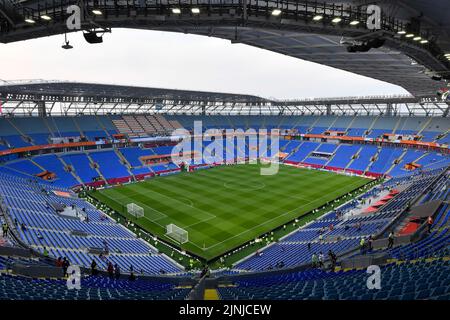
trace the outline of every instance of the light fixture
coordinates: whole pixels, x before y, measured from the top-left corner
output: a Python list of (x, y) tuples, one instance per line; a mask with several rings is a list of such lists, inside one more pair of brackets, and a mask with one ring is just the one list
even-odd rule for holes
[(354, 20), (350, 22), (350, 25), (354, 26), (359, 24), (361, 22), (357, 20)]
[(428, 40), (424, 39), (420, 41), (421, 44), (425, 44), (429, 42)]
[(414, 41), (418, 41), (422, 39), (420, 36), (415, 37), (413, 39)]
[(67, 50), (68, 49), (72, 49), (73, 47), (74, 46), (70, 45), (68, 40), (67, 39), (67, 35), (65, 32), (65, 41), (63, 45), (62, 44), (62, 48)]
[(396, 33), (402, 35), (406, 34), (406, 31), (402, 30), (400, 30)]
[(191, 11), (193, 14), (199, 14), (200, 13), (200, 9), (198, 8), (192, 8)]
[(179, 8), (172, 8), (172, 13), (175, 14), (180, 14), (181, 13), (181, 9)]
[(272, 15), (275, 16), (279, 16), (281, 14), (281, 10), (279, 9), (275, 9), (272, 11)]
[(314, 22), (315, 21), (319, 21), (323, 19), (323, 16), (321, 15), (317, 15), (313, 17)]
[(336, 18), (333, 18), (331, 22), (334, 23), (338, 23), (342, 21), (343, 20), (339, 17), (334, 17)]
[(446, 57), (450, 57), (450, 53), (447, 53), (443, 55)]
[(406, 38), (410, 38), (414, 37), (414, 34), (410, 33), (411, 34), (406, 34), (405, 38), (406, 36)]
[(48, 21), (51, 20), (51, 17), (45, 14), (43, 15), (41, 15), (41, 19)]
[(31, 18), (26, 18), (24, 21), (30, 24), (34, 24), (35, 22), (35, 20)]
[(92, 12), (93, 14), (98, 16), (101, 15), (102, 15), (102, 11), (101, 11), (98, 9), (93, 9)]

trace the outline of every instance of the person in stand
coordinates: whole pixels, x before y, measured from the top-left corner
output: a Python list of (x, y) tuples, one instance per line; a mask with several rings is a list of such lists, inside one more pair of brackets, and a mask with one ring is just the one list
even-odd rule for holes
[(118, 264), (116, 263), (114, 266), (115, 278), (118, 279), (120, 278), (121, 274), (120, 268)]
[(58, 257), (55, 264), (57, 266), (55, 267), (61, 268), (62, 266), (62, 258), (60, 257)]
[(367, 248), (369, 252), (372, 251), (373, 247), (373, 238), (371, 234), (368, 239)]
[(68, 276), (67, 271), (70, 265), (70, 264), (69, 260), (65, 257), (64, 256), (62, 264), (63, 272), (64, 276)]
[(336, 266), (337, 258), (337, 256), (330, 250), (329, 250), (328, 255), (331, 262), (331, 268), (333, 272)]
[(360, 253), (363, 254), (365, 253), (365, 239), (363, 238), (361, 238), (360, 243)]
[(322, 252), (320, 252), (318, 256), (319, 267), (322, 268), (323, 268), (324, 264), (324, 256)]
[(391, 232), (390, 231), (388, 238), (388, 249), (391, 249), (393, 247), (394, 243), (394, 234)]
[(7, 223), (3, 223), (2, 228), (3, 233), (3, 237), (7, 237), (9, 227), (8, 227)]
[(97, 264), (94, 258), (91, 263), (91, 273), (92, 275), (96, 275), (98, 272), (97, 268)]
[(431, 233), (433, 222), (434, 222), (432, 216), (429, 216), (427, 219), (428, 233)]
[(114, 267), (112, 263), (110, 261), (107, 266), (107, 270), (108, 274), (111, 279), (114, 277)]
[(316, 268), (318, 264), (318, 258), (316, 254), (314, 252), (311, 259), (313, 268)]

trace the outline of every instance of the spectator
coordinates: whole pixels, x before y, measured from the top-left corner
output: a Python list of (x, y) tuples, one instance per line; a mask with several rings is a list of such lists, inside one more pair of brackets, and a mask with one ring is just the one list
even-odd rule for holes
[(388, 237), (388, 249), (391, 249), (393, 247), (394, 243), (394, 235), (391, 231)]
[(331, 250), (329, 250), (328, 255), (331, 262), (331, 268), (334, 272), (335, 266), (336, 268), (337, 257)]
[(313, 252), (312, 259), (312, 264), (313, 268), (316, 268), (318, 265), (318, 258), (316, 254), (314, 253)]
[(98, 272), (97, 268), (97, 264), (95, 260), (96, 259), (92, 259), (91, 266), (91, 273), (92, 275), (96, 275)]
[(113, 278), (114, 276), (114, 267), (112, 263), (110, 262), (108, 262), (107, 269), (108, 274), (110, 278)]
[(429, 216), (427, 219), (428, 233), (431, 233), (432, 226), (433, 224), (433, 220), (432, 216)]
[(368, 239), (367, 248), (369, 252), (372, 251), (373, 247), (373, 238), (371, 234)]
[(365, 252), (365, 239), (363, 238), (361, 238), (360, 243), (360, 250), (361, 254), (364, 254)]
[(7, 237), (9, 227), (8, 227), (7, 223), (3, 223), (2, 228), (3, 233), (3, 237)]
[(43, 248), (43, 254), (45, 258), (46, 256), (46, 259), (49, 255), (49, 253), (46, 247)]
[(318, 256), (319, 267), (322, 268), (323, 268), (324, 264), (324, 256), (322, 252), (320, 252)]
[(120, 268), (118, 264), (116, 263), (114, 266), (115, 274), (115, 278), (118, 279), (120, 278), (121, 274)]
[(69, 260), (65, 257), (64, 256), (62, 264), (63, 272), (64, 276), (68, 276), (67, 272), (68, 268), (70, 265), (70, 264)]

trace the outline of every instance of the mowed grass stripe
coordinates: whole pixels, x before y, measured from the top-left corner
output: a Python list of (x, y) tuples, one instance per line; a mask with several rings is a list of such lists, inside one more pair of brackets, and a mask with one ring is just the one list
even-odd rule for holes
[[(321, 171), (300, 169), (281, 165), (278, 175), (264, 176), (259, 175), (260, 165), (237, 165), (235, 166), (224, 166), (196, 172), (158, 178), (142, 182), (104, 190), (95, 194), (108, 195), (116, 210), (131, 202), (143, 205), (147, 219), (141, 219), (136, 222), (149, 231), (163, 237), (165, 232), (164, 225), (174, 223), (189, 230), (189, 242), (182, 247), (207, 259), (211, 259), (239, 245), (273, 229), (366, 183), (367, 179), (345, 176)], [(107, 198), (98, 196), (99, 200), (109, 203)]]

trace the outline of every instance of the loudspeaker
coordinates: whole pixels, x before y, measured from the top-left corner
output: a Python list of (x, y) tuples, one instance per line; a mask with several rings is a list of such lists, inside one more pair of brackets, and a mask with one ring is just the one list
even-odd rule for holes
[(85, 32), (87, 33), (83, 33), (83, 35), (85, 39), (88, 43), (93, 44), (102, 43), (103, 41), (103, 40), (102, 36), (97, 36), (97, 33), (95, 32)]

